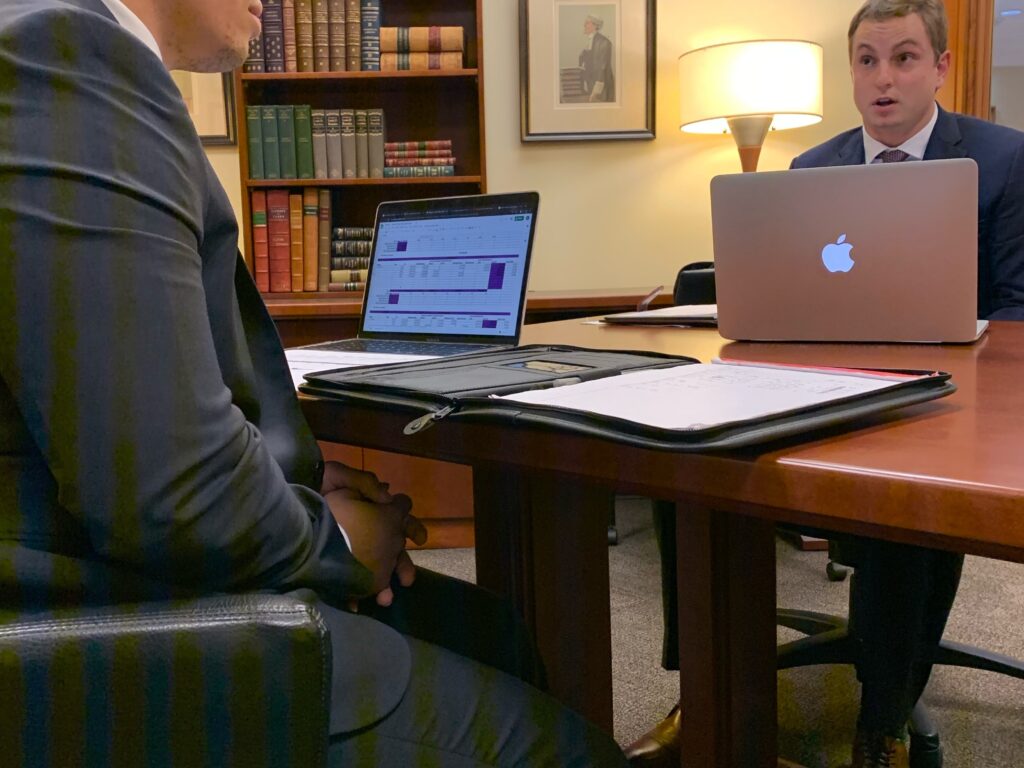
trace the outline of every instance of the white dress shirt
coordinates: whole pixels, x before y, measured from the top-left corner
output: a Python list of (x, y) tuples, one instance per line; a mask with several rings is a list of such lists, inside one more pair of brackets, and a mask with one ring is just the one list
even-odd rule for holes
[(101, 0), (114, 16), (118, 23), (126, 30), (134, 35), (162, 61), (162, 56), (156, 40), (150, 31), (138, 17), (120, 0)]
[(865, 157), (865, 164), (872, 164), (881, 152), (893, 149), (902, 150), (910, 156), (907, 160), (922, 160), (935, 125), (937, 120), (938, 112), (938, 106), (936, 105), (930, 120), (920, 131), (897, 147), (889, 147), (876, 140), (869, 135), (866, 128), (862, 128)]

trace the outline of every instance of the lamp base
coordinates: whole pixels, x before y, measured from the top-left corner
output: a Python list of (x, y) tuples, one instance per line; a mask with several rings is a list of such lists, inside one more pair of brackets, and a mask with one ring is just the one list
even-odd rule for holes
[(769, 130), (773, 119), (772, 115), (749, 116), (729, 118), (727, 122), (737, 146), (741, 161), (741, 167), (744, 172), (752, 172), (756, 171), (761, 148)]

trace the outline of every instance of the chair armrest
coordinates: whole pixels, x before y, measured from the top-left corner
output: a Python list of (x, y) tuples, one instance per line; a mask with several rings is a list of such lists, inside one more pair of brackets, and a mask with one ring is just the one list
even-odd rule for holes
[(326, 766), (330, 686), (331, 647), (327, 628), (316, 609), (294, 596), (254, 594), (200, 598), (195, 600), (82, 609), (42, 614), (6, 615), (0, 626), (0, 698), (4, 703), (0, 731), (4, 765), (191, 765)]

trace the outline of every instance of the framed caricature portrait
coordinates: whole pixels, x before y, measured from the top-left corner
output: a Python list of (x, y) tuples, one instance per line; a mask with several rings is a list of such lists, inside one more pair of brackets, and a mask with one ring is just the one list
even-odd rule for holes
[(519, 0), (521, 140), (525, 141), (605, 140), (610, 139), (650, 139), (654, 137), (655, 90), (655, 0)]
[(204, 145), (234, 145), (236, 141), (235, 119), (232, 76), (228, 73), (197, 73), (175, 70), (171, 74), (181, 93), (201, 140)]

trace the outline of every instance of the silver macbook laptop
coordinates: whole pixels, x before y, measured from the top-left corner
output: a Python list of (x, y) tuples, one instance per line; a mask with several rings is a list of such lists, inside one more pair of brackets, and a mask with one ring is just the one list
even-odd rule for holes
[(977, 320), (977, 167), (972, 159), (834, 167), (718, 176), (711, 181), (711, 197), (719, 331), (725, 338), (741, 340), (892, 342), (974, 342), (988, 324)]
[(358, 334), (354, 339), (315, 345), (315, 349), (336, 352), (436, 356), (463, 354), (518, 343), (524, 316), (526, 287), (539, 200), (537, 192), (527, 192), (384, 202), (377, 209), (371, 256)]

